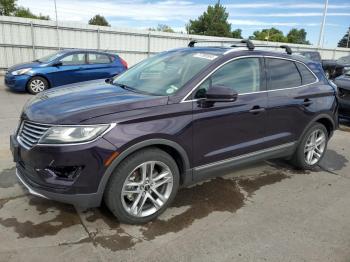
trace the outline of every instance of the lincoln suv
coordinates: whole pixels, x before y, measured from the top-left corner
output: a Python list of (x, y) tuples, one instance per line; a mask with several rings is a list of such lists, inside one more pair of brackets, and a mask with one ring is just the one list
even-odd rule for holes
[(17, 131), (9, 138), (18, 177), (33, 195), (85, 207), (97, 207), (103, 201), (120, 222), (135, 224), (144, 223), (153, 219), (162, 213), (173, 200), (179, 188), (222, 174), (230, 168), (255, 161), (278, 158), (288, 160), (298, 168), (311, 169), (316, 166), (325, 154), (327, 143), (338, 125), (336, 89), (327, 80), (320, 64), (292, 54), (292, 50), (286, 45), (280, 51), (254, 46), (248, 39), (228, 47), (204, 45), (192, 40), (188, 47), (172, 50), (158, 54), (143, 61), (121, 74), (105, 81), (92, 81), (81, 85), (64, 87), (45, 91), (30, 99), (24, 107)]

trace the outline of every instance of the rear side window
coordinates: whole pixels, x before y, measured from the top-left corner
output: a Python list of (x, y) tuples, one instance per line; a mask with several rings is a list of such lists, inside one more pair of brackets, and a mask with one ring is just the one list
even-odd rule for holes
[(266, 60), (268, 68), (268, 89), (271, 90), (281, 89), (302, 86), (302, 80), (298, 70), (294, 62), (293, 61), (275, 58), (268, 58)]
[(302, 79), (302, 84), (304, 85), (314, 83), (316, 80), (315, 76), (314, 76), (306, 66), (300, 63), (296, 63), (298, 69), (301, 75)]
[(111, 62), (109, 56), (104, 54), (90, 53), (88, 55), (88, 60), (89, 64), (102, 64), (109, 63)]

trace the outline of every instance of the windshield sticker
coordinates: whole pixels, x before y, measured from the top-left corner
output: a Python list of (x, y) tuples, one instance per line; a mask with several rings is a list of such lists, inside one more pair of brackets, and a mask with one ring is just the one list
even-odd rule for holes
[(177, 91), (178, 88), (176, 86), (172, 85), (171, 84), (170, 89), (169, 87), (166, 91), (167, 94), (172, 94), (176, 91)]
[(211, 60), (213, 60), (218, 57), (215, 55), (203, 53), (197, 53), (193, 55), (193, 57), (206, 59)]

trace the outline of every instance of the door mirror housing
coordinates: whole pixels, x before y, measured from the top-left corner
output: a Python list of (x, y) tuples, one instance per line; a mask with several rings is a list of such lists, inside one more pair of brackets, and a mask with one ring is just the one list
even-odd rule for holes
[(236, 100), (238, 95), (238, 93), (234, 90), (230, 88), (224, 86), (220, 86), (219, 85), (215, 86), (212, 86), (207, 90), (206, 95), (206, 101), (211, 102), (232, 102)]
[(51, 65), (57, 67), (58, 67), (63, 65), (61, 61), (56, 61), (58, 62), (55, 62)]

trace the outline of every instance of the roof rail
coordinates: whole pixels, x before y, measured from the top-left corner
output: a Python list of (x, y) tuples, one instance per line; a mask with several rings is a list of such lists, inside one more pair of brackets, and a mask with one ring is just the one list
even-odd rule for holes
[[(292, 49), (287, 45), (276, 46), (266, 45), (254, 45), (253, 42), (248, 39), (244, 39), (239, 41), (235, 40), (210, 40), (191, 40), (188, 45), (188, 47), (194, 47), (196, 43), (208, 43), (212, 42), (219, 43), (217, 42), (226, 43), (232, 43), (231, 47), (246, 47), (251, 51), (255, 49), (255, 47), (263, 47), (274, 48), (278, 47), (284, 49), (285, 49), (286, 53), (290, 55), (292, 54)], [(237, 45), (237, 44), (241, 44), (242, 45)]]
[(293, 53), (291, 48), (287, 45), (276, 46), (266, 45), (256, 45), (256, 47), (260, 47), (275, 48), (279, 48), (277, 47), (284, 49), (285, 49), (286, 53), (290, 55)]
[[(213, 42), (217, 43), (220, 42), (222, 43), (245, 44), (244, 46), (248, 48), (248, 50), (254, 50), (255, 47), (253, 43), (248, 39), (244, 39), (242, 40), (238, 40), (240, 41), (234, 40), (199, 40), (191, 40), (188, 45), (188, 47), (195, 47), (193, 46), (197, 43), (208, 43)], [(234, 45), (232, 46), (237, 46), (235, 45)]]

